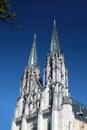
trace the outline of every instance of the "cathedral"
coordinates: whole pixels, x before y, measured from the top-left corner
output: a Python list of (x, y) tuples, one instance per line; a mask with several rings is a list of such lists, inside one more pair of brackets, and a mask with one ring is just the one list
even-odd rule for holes
[(68, 85), (68, 71), (65, 64), (64, 55), (61, 51), (60, 48), (57, 32), (56, 22), (54, 19), (53, 29), (50, 47), (49, 53), (47, 54), (45, 67), (44, 68), (43, 81), (40, 75), (40, 70), (37, 61), (36, 37), (36, 33), (34, 36), (33, 44), (31, 50), (27, 66), (25, 68), (22, 80), (21, 79), (20, 94), (17, 100), (15, 110), (14, 117), (13, 117), (11, 130), (87, 130), (87, 107), (72, 99)]

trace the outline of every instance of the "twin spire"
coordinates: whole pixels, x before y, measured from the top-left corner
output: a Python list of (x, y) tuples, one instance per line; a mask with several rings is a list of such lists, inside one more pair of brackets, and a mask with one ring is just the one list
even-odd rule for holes
[(55, 53), (60, 52), (60, 48), (59, 43), (57, 32), (56, 25), (56, 20), (54, 18), (54, 23), (52, 35), (51, 44), (50, 51), (51, 53)]
[[(57, 34), (56, 24), (56, 20), (54, 20), (54, 23), (52, 36), (51, 43), (50, 52), (51, 54), (60, 52), (60, 48)], [(37, 55), (36, 42), (36, 32), (34, 35), (34, 39), (33, 44), (31, 49), (30, 58), (29, 56), (28, 66), (32, 68), (32, 67), (37, 66)]]
[(34, 35), (34, 39), (33, 44), (31, 49), (30, 58), (29, 56), (28, 66), (31, 67), (37, 66), (37, 56), (36, 43), (36, 32)]

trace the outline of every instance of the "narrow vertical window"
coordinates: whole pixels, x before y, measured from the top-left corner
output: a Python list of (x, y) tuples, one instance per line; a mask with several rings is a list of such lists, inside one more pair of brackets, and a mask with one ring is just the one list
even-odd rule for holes
[(19, 130), (21, 130), (21, 124), (19, 127)]
[(33, 129), (31, 130), (37, 130), (37, 123), (34, 123), (33, 125)]
[(48, 122), (48, 130), (52, 130), (50, 128), (50, 122)]

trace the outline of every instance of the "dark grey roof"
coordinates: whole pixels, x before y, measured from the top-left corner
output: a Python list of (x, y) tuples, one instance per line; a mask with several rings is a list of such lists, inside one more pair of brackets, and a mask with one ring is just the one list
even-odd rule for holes
[(87, 123), (87, 107), (78, 102), (74, 100), (72, 100), (72, 105), (74, 114), (76, 119), (80, 120)]

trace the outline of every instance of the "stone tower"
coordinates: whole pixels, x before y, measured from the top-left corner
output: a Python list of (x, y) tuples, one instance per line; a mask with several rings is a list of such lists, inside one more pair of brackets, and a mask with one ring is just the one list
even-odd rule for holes
[(64, 56), (60, 49), (59, 41), (57, 33), (56, 25), (56, 21), (54, 20), (53, 30), (52, 34), (51, 45), (49, 53), (47, 55), (46, 60), (46, 64), (44, 69), (43, 82), (40, 76), (40, 72), (37, 61), (36, 39), (36, 33), (34, 36), (33, 46), (32, 46), (30, 55), (28, 63), (24, 71), (24, 74), (21, 83), (21, 90), (20, 95), (18, 98), (16, 105), (14, 117), (12, 123), (12, 129), (10, 130), (75, 130), (74, 126), (75, 118), (72, 105), (72, 101), (70, 95), (70, 91), (68, 87), (68, 71), (65, 65)]
[[(48, 119), (48, 129), (47, 126), (46, 126), (45, 130), (74, 130), (73, 124), (74, 122), (74, 115), (72, 109), (72, 101), (70, 96), (70, 92), (68, 86), (68, 70), (66, 68), (64, 58), (64, 54), (61, 52), (58, 38), (56, 26), (56, 21), (54, 20), (53, 32), (52, 35), (50, 51), (47, 56), (46, 65), (44, 70), (45, 88), (43, 94), (43, 102), (45, 103), (43, 107), (43, 114), (45, 110), (49, 112), (49, 116), (45, 117)], [(44, 127), (45, 125), (47, 123), (44, 123)]]

